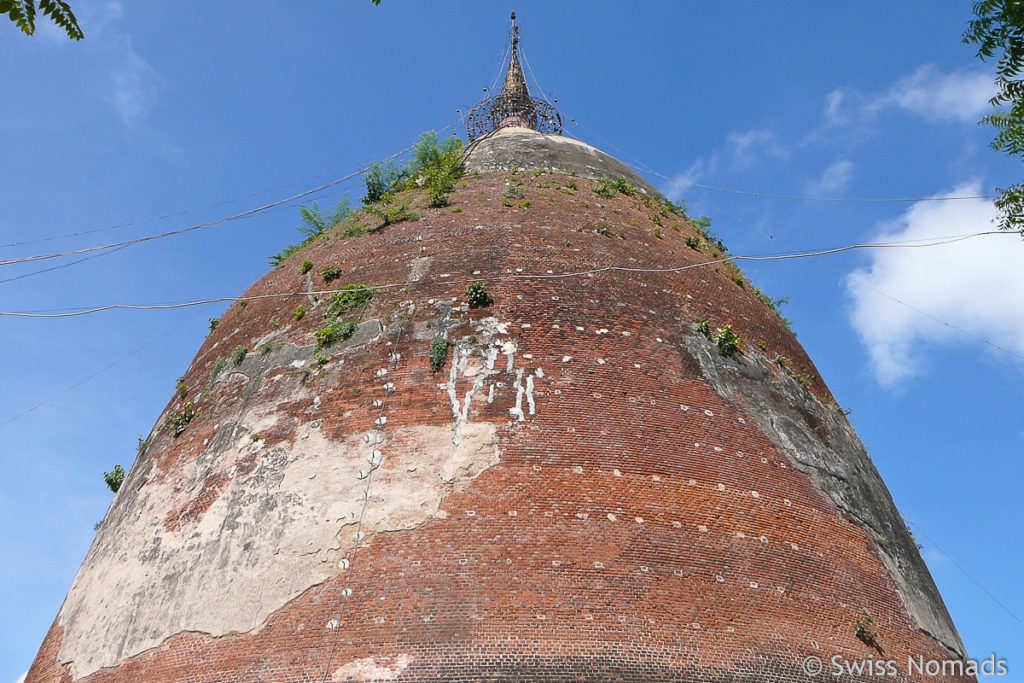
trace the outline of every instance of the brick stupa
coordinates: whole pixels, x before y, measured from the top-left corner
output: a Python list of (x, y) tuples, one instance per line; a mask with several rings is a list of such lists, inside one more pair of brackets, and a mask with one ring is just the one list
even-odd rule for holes
[[(272, 269), (226, 311), (183, 377), (188, 395), (174, 394), (120, 488), (28, 675), (27, 683), (330, 681), (803, 681), (806, 657), (958, 659), (967, 655), (926, 567), (868, 454), (790, 330), (701, 232), (630, 168), (591, 146), (559, 135), (559, 118), (526, 90), (514, 28), (505, 88), (485, 107), (485, 124), (472, 131), (461, 177), (444, 208), (430, 208), (419, 188), (402, 195), (419, 216), (345, 239), (340, 226)], [(346, 340), (317, 347), (332, 296), (272, 294), (337, 290), (350, 284), (383, 285), (344, 313)], [(471, 309), (465, 293), (471, 281), (481, 281), (494, 302)], [(734, 353), (714, 339), (728, 325), (742, 339)]]

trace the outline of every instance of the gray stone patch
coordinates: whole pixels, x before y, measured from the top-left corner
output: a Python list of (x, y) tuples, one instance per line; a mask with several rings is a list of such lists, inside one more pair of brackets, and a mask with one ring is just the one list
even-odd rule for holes
[(699, 364), (704, 378), (710, 382), (719, 395), (753, 418), (758, 427), (797, 470), (807, 475), (821, 492), (869, 534), (884, 565), (891, 576), (908, 612), (921, 629), (954, 654), (964, 659), (966, 651), (929, 571), (890, 494), (867, 452), (847, 420), (834, 409), (824, 406), (792, 377), (777, 378), (770, 370), (771, 362), (753, 350), (744, 356), (722, 357), (711, 342), (699, 335), (685, 337), (685, 349)]

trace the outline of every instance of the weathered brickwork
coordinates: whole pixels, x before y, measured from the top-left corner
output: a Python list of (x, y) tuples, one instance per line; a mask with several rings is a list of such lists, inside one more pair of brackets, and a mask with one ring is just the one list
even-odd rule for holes
[[(189, 396), (172, 398), (108, 514), (75, 585), (88, 585), (90, 571), (110, 572), (109, 547), (125, 548), (166, 585), (106, 584), (140, 591), (122, 603), (144, 616), (146, 600), (163, 600), (180, 621), (155, 620), (142, 634), (115, 620), (102, 637), (86, 630), (100, 625), (74, 587), (41, 648), (26, 681), (152, 682), (577, 680), (808, 681), (799, 664), (806, 656), (949, 659), (960, 645), (925, 633), (880, 554), (879, 544), (896, 543), (838, 504), (762, 427), (751, 397), (726, 390), (729, 376), (751, 373), (826, 446), (845, 423), (810, 359), (779, 319), (721, 264), (661, 274), (641, 271), (694, 265), (713, 257), (685, 245), (697, 233), (681, 218), (623, 194), (606, 200), (592, 193), (593, 182), (564, 175), (521, 173), (528, 208), (502, 205), (507, 175), (471, 176), (452, 196), (453, 209), (417, 208), (422, 217), (358, 237), (311, 245), (257, 282), (220, 320), (185, 375)], [(208, 527), (230, 536), (238, 506), (258, 505), (269, 529), (297, 524), (329, 540), (294, 555), (309, 584), (249, 594), (232, 607), (264, 607), (268, 616), (246, 628), (199, 629), (200, 613), (218, 606), (197, 604), (182, 578), (164, 576), (159, 554), (114, 539), (133, 519), (154, 517), (145, 532), (188, 553)], [(316, 360), (313, 334), (323, 323), (324, 297), (254, 298), (265, 294), (325, 290), (352, 283), (382, 285), (359, 318), (380, 323)], [(743, 339), (740, 355), (725, 359), (694, 328), (705, 317), (713, 330), (730, 323)], [(476, 310), (463, 305), (467, 281), (484, 277), (495, 303)], [(269, 540), (258, 530), (250, 532), (252, 567), (276, 567)], [(177, 439), (161, 425), (193, 400), (198, 414)], [(432, 373), (428, 353), (438, 334), (453, 342), (445, 366)], [(240, 344), (251, 349), (245, 360), (211, 380), (214, 364)], [(854, 624), (865, 609), (873, 616), (877, 647), (857, 639)], [(326, 286), (319, 272), (328, 264), (340, 267), (343, 277)], [(283, 482), (260, 475), (278, 457)], [(292, 313), (299, 304), (311, 310), (298, 322)], [(316, 264), (308, 275), (298, 271), (305, 258)], [(324, 515), (303, 521), (299, 509)], [(805, 391), (795, 375), (813, 378)], [(299, 500), (281, 498), (290, 486)], [(612, 265), (636, 271), (598, 271)]]

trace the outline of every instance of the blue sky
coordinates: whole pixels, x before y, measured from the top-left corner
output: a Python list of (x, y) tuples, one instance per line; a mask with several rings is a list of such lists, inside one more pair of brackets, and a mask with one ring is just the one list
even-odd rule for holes
[[(474, 104), (497, 72), (511, 8), (519, 15), (526, 57), (543, 87), (557, 96), (572, 134), (646, 170), (656, 186), (713, 220), (712, 227), (737, 255), (974, 233), (989, 229), (993, 210), (988, 200), (892, 203), (820, 202), (735, 194), (693, 184), (786, 195), (844, 198), (984, 195), (1020, 179), (1022, 167), (986, 147), (992, 131), (977, 125), (991, 93), (992, 70), (959, 41), (970, 12), (970, 2), (736, 3), (576, 2), (469, 3), (349, 0), (295, 3), (127, 2), (73, 1), (87, 37), (73, 44), (45, 24), (33, 39), (0, 25), (0, 164), (0, 241), (2, 245), (134, 223), (77, 237), (0, 248), (0, 260), (75, 249), (187, 227), (273, 202), (347, 174), (457, 120), (456, 108)], [(784, 312), (854, 424), (913, 530), (971, 655), (1005, 657), (1015, 679), (1024, 663), (1024, 600), (1019, 581), (1024, 554), (1021, 514), (1024, 327), (1024, 244), (1015, 236), (987, 236), (942, 247), (861, 251), (813, 259), (740, 264), (753, 281), (772, 296), (791, 298)], [(27, 669), (68, 588), (110, 500), (101, 473), (133, 458), (137, 435), (148, 432), (207, 331), (207, 320), (224, 310), (223, 304), (165, 311), (117, 311), (57, 320), (0, 317), (5, 354), (0, 379), (0, 681), (15, 681)], [(236, 295), (267, 270), (266, 257), (298, 237), (296, 202), (256, 216), (108, 253), (76, 265), (0, 283), (0, 311), (34, 311), (122, 303), (157, 303)], [(0, 267), (0, 281), (71, 262), (75, 257)], [(316, 195), (324, 206), (361, 187), (357, 179)]]

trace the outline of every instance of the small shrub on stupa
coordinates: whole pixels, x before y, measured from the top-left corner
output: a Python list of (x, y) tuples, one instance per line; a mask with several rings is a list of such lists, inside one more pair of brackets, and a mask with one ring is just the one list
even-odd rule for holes
[[(289, 257), (319, 238), (326, 239), (328, 231), (349, 216), (352, 211), (349, 198), (347, 195), (340, 200), (325, 214), (321, 212), (315, 200), (308, 206), (300, 206), (299, 211), (302, 222), (297, 228), (304, 237), (300, 242), (287, 245), (284, 249), (268, 258), (269, 264), (276, 267), (280, 265)], [(312, 262), (304, 261), (300, 270), (304, 275), (312, 266)], [(309, 268), (305, 267), (309, 262)]]
[(332, 296), (330, 303), (324, 314), (325, 318), (330, 319), (337, 318), (354, 309), (360, 309), (369, 303), (373, 296), (373, 290), (359, 284), (351, 284), (343, 287)]
[(164, 428), (172, 433), (173, 437), (176, 438), (184, 432), (196, 415), (196, 411), (192, 402), (187, 402), (180, 413), (170, 416), (165, 422)]
[(720, 354), (724, 356), (730, 356), (738, 350), (741, 339), (733, 330), (730, 324), (723, 327), (717, 330), (713, 340)]
[(249, 351), (247, 347), (243, 345), (238, 345), (233, 350), (231, 356), (231, 360), (234, 365), (239, 365), (243, 362)]
[(594, 193), (603, 198), (612, 198), (618, 194), (622, 194), (631, 197), (636, 195), (637, 191), (637, 187), (624, 178), (614, 178), (606, 177), (601, 179), (593, 189)]
[(117, 493), (123, 482), (125, 475), (125, 471), (121, 465), (117, 464), (111, 472), (104, 472), (104, 481), (108, 487), (112, 492)]
[(427, 204), (432, 207), (447, 206), (456, 181), (462, 174), (462, 141), (452, 136), (440, 142), (436, 133), (431, 131), (423, 134), (412, 150), (412, 158), (404, 165), (396, 165), (391, 162), (373, 164), (365, 175), (366, 194), (362, 201), (368, 207), (380, 204), (392, 204), (394, 195), (405, 190), (421, 188), (426, 190)]
[(341, 269), (335, 266), (328, 266), (323, 269), (322, 274), (325, 283), (329, 283), (338, 278), (341, 277), (342, 273)]
[(451, 344), (451, 342), (443, 337), (438, 336), (433, 339), (429, 352), (430, 364), (430, 368), (432, 372), (436, 372), (441, 369), (447, 361), (448, 349)]
[(325, 348), (350, 338), (355, 332), (357, 328), (357, 323), (353, 321), (343, 321), (335, 319), (328, 322), (326, 326), (315, 332), (315, 337), (319, 348)]
[(492, 295), (487, 292), (484, 281), (475, 281), (468, 286), (465, 293), (466, 298), (470, 308), (479, 308), (489, 306), (493, 301)]

